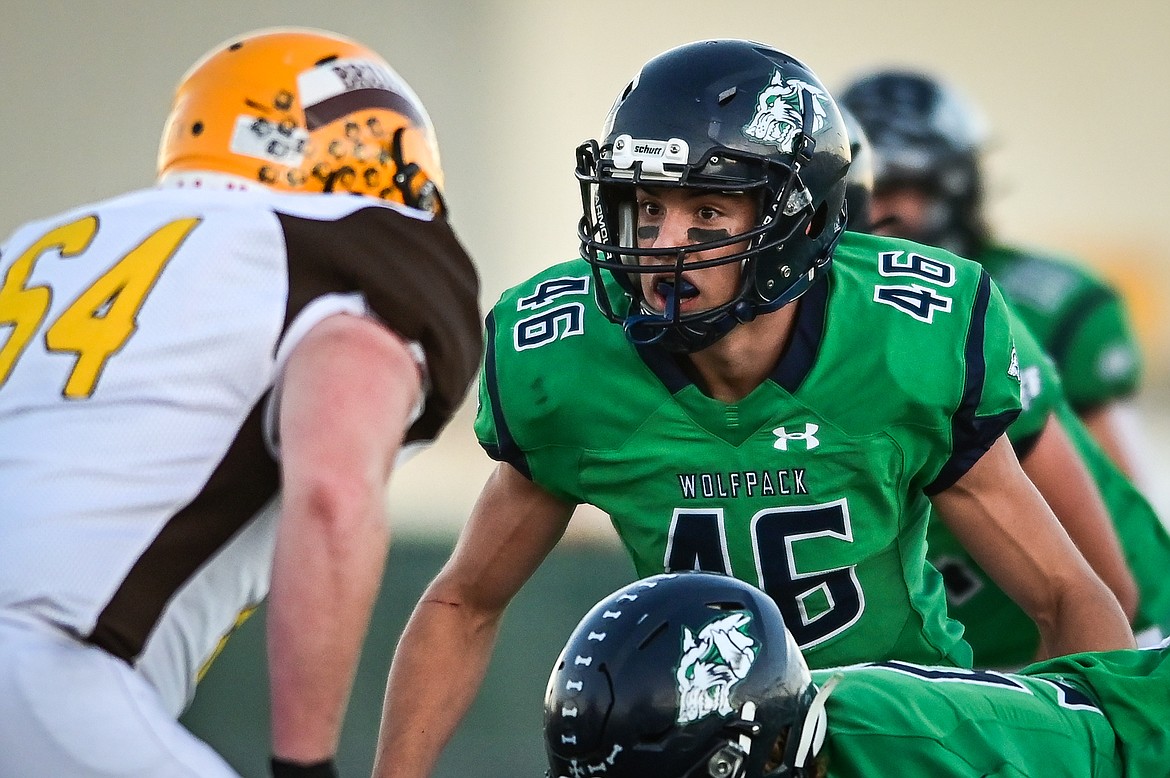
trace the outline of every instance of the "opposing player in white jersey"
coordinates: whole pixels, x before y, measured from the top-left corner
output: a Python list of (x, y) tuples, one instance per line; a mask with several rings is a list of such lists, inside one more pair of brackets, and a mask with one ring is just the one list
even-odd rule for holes
[(482, 352), (477, 274), (445, 217), (440, 163), (432, 126), (419, 99), (380, 56), (353, 41), (311, 30), (272, 30), (246, 35), (211, 51), (181, 80), (161, 143), (158, 185), (20, 227), (0, 249), (0, 776), (234, 776), (219, 756), (177, 723), (201, 671), (241, 616), (269, 594), (268, 627), (275, 776), (329, 776), (358, 654), (383, 570), (390, 530), (383, 512), (386, 481), (402, 451), (435, 438), (465, 394)]

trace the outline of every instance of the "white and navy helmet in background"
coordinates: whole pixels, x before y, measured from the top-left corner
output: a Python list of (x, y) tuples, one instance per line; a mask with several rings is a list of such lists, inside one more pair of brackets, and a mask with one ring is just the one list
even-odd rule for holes
[(873, 149), (875, 194), (901, 187), (917, 188), (932, 200), (931, 210), (922, 228), (913, 234), (893, 228), (897, 235), (923, 243), (940, 246), (965, 256), (974, 256), (989, 239), (984, 212), (985, 179), (982, 160), (987, 142), (986, 120), (980, 111), (954, 87), (933, 76), (914, 71), (888, 70), (861, 76), (839, 93), (841, 105), (852, 113), (862, 127)]

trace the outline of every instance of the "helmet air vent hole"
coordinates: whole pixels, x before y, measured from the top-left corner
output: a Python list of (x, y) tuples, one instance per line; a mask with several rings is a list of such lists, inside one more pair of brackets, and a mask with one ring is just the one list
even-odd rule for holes
[(191, 130), (191, 134), (194, 136), (199, 136), (203, 132), (204, 126), (201, 121), (197, 121), (192, 125)]
[(638, 650), (643, 650), (668, 628), (668, 622), (662, 622), (648, 635), (639, 643)]
[(317, 60), (314, 64), (318, 67), (325, 65), (334, 61), (338, 59), (338, 55), (334, 54), (335, 55), (330, 55)]
[(720, 93), (717, 98), (717, 103), (721, 106), (725, 106), (734, 98), (737, 92), (737, 87), (733, 86), (728, 89)]

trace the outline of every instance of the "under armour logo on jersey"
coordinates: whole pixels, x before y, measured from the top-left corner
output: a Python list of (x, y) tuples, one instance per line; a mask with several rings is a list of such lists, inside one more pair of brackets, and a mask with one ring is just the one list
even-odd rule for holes
[(1013, 347), (1011, 351), (1010, 360), (1008, 371), (1008, 375), (1019, 380), (1021, 376), (1017, 350)]
[(814, 449), (819, 445), (819, 441), (815, 434), (819, 429), (819, 425), (810, 422), (804, 424), (804, 431), (789, 432), (785, 426), (780, 426), (772, 431), (778, 437), (774, 444), (774, 448), (784, 451), (788, 451), (789, 441), (804, 441), (806, 450)]

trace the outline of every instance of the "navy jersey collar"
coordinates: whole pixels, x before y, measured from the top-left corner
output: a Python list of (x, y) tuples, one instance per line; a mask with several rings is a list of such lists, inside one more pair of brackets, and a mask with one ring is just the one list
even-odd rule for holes
[[(791, 394), (795, 393), (814, 366), (823, 338), (829, 293), (832, 277), (830, 273), (818, 283), (814, 283), (795, 303), (799, 306), (794, 324), (792, 336), (768, 378)], [(672, 395), (693, 384), (693, 380), (683, 369), (677, 357), (663, 348), (652, 345), (635, 345), (635, 349), (643, 361), (658, 378)]]

